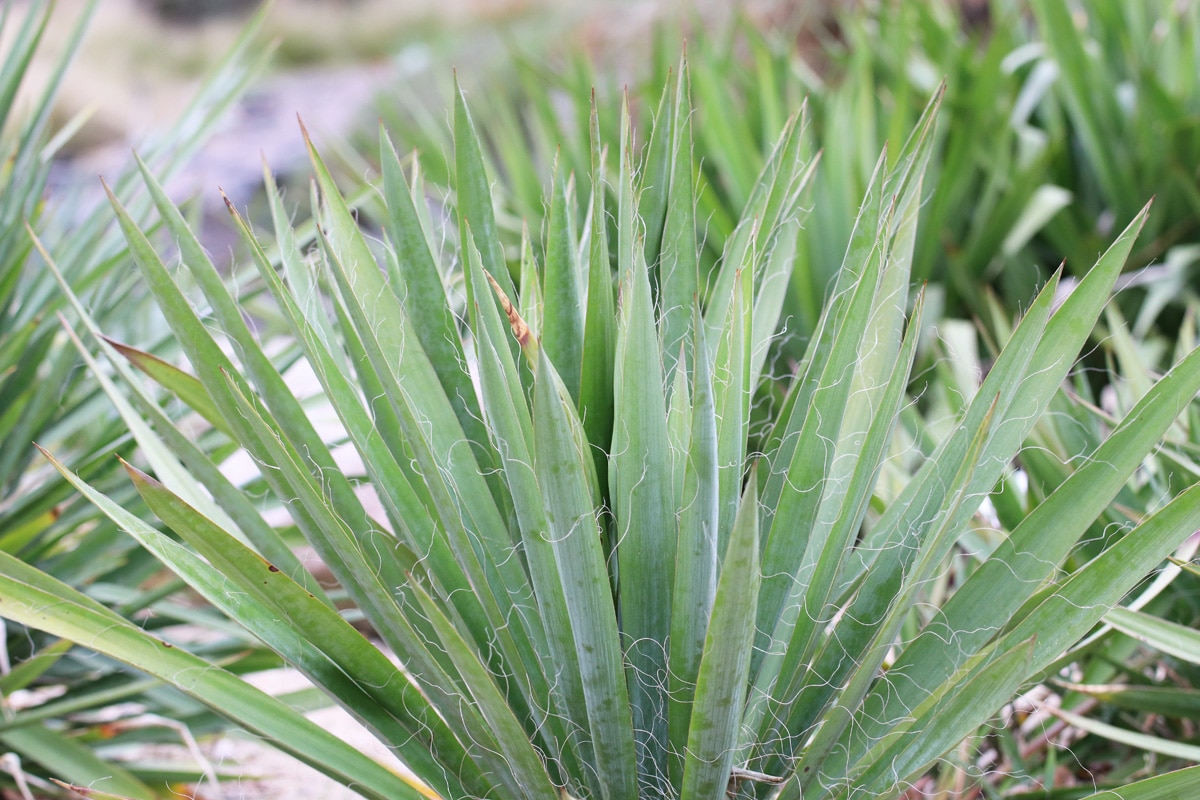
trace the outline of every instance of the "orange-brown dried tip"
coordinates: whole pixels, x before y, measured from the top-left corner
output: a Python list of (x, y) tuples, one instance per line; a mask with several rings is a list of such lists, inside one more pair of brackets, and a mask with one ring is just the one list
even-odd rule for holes
[(532, 337), (532, 332), (503, 290), (491, 274), (485, 271), (486, 276), (498, 298), (509, 321), (514, 336), (523, 349), (528, 345)]
[(89, 788), (68, 783), (55, 778), (48, 779), (53, 783), (81, 797), (91, 797), (95, 796), (95, 792)]

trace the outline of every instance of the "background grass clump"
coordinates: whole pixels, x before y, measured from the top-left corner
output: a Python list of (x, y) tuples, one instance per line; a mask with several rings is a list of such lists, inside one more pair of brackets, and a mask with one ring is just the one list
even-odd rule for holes
[[(949, 316), (988, 319), (985, 288), (997, 293), (1010, 314), (1021, 308), (1064, 258), (1072, 276), (1087, 268), (1149, 196), (1158, 209), (1127, 270), (1155, 263), (1177, 293), (1164, 323), (1173, 332), (1190, 292), (1198, 204), (1194, 169), (1200, 145), (1196, 59), (1197, 8), (1160, 0), (1137, 4), (1077, 3), (1049, 0), (964, 5), (940, 0), (932, 3), (854, 3), (801, 17), (806, 27), (765, 28), (750, 18), (718, 30), (666, 24), (646, 49), (625, 56), (636, 66), (632, 78), (598, 70), (588, 56), (570, 51), (523, 61), (516, 80), (488, 86), (476, 100), (488, 159), (505, 179), (497, 200), (516, 220), (541, 218), (540, 185), (550, 174), (554, 151), (583, 184), (587, 154), (580, 144), (591, 88), (612, 120), (626, 90), (632, 93), (638, 141), (651, 149), (650, 122), (670, 106), (661, 90), (673, 65), (670, 42), (688, 35), (695, 103), (697, 201), (705, 226), (708, 265), (719, 254), (787, 112), (806, 100), (815, 130), (811, 146), (823, 163), (813, 183), (813, 223), (802, 231), (787, 310), (797, 331), (810, 331), (844, 253), (856, 207), (884, 143), (894, 154), (943, 79), (947, 90), (931, 186), (918, 236), (918, 279), (932, 279), (935, 298)], [(408, 103), (390, 115), (398, 140), (421, 149), (431, 183), (445, 186), (452, 172), (444, 124), (417, 103)], [(1164, 303), (1164, 290), (1149, 301), (1148, 323)], [(614, 148), (618, 129), (610, 122), (601, 129), (607, 144)], [(1127, 306), (1144, 295), (1138, 290), (1122, 299)]]

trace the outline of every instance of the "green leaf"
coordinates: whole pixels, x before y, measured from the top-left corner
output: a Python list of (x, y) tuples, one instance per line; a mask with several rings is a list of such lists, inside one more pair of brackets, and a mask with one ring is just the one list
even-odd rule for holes
[[(710, 339), (715, 339), (738, 271), (750, 270), (757, 290), (763, 291), (764, 282), (774, 283), (773, 273), (790, 269), (790, 265), (780, 261), (764, 274), (761, 266), (767, 263), (766, 256), (781, 243), (785, 250), (793, 245), (796, 228), (786, 220), (801, 221), (804, 213), (799, 209), (800, 193), (811, 174), (815, 162), (806, 166), (800, 156), (804, 141), (803, 109), (788, 121), (751, 189), (750, 197), (741, 211), (737, 227), (725, 243), (717, 273), (711, 276), (706, 319)], [(755, 330), (755, 353), (761, 348), (764, 358), (767, 344), (778, 322), (777, 315), (768, 314)], [(775, 302), (775, 298), (765, 298), (755, 295), (769, 306)]]
[[(178, 545), (77, 478), (48, 454), (52, 464), (81, 492), (218, 608), (243, 625), (311, 679), (330, 693), (365, 725), (396, 744), (408, 764), (415, 768), (437, 767), (426, 775), (449, 773), (448, 767), (468, 761), (453, 735), (447, 733), (422, 696), (381, 652), (326, 604), (317, 599), (280, 568), (253, 553), (148, 476), (127, 465), (127, 470), (150, 507), (196, 551)], [(463, 771), (461, 781), (479, 780), (471, 770)], [(321, 759), (319, 750), (308, 754), (309, 759)], [(240, 587), (238, 592), (230, 593), (231, 581)], [(281, 619), (291, 620), (293, 624), (279, 625)], [(446, 787), (459, 786), (452, 779)]]
[[(957, 682), (936, 701), (917, 708), (912, 714), (917, 720), (885, 750), (870, 759), (871, 767), (860, 777), (855, 780), (852, 788), (877, 797), (890, 796), (917, 776), (939, 757), (969, 736), (1012, 696), (1025, 680), (1033, 648), (1033, 641), (1025, 641), (977, 670), (965, 682)], [(842, 787), (843, 796), (848, 795), (851, 787)]]
[[(848, 423), (840, 434), (839, 451), (846, 453), (826, 486), (821, 513), (815, 525), (817, 532), (824, 532), (825, 543), (813, 559), (810, 578), (801, 601), (806, 609), (820, 609), (819, 614), (798, 618), (786, 650), (764, 659), (764, 665), (776, 670), (783, 680), (774, 693), (775, 697), (786, 697), (799, 690), (798, 682), (811, 678), (805, 666), (821, 643), (821, 625), (813, 622), (832, 618), (838, 611), (838, 595), (845, 589), (837, 584), (838, 574), (852, 557), (852, 546), (859, 533), (897, 419), (905, 399), (905, 390), (919, 343), (924, 300), (922, 293), (918, 298), (907, 330), (887, 381), (879, 392), (865, 386), (856, 389), (847, 409)], [(753, 714), (747, 713), (747, 723), (758, 724), (766, 708), (756, 696)], [(768, 684), (761, 682), (755, 689), (763, 692)]]
[(671, 633), (669, 642), (668, 727), (671, 749), (671, 785), (680, 785), (697, 676), (717, 587), (720, 552), (718, 548), (719, 496), (719, 467), (717, 457), (717, 423), (713, 398), (712, 369), (702, 337), (702, 327), (697, 325), (696, 356), (689, 436), (684, 451), (682, 495), (678, 504), (680, 511), (672, 606)]
[[(492, 195), (480, 145), (465, 99), (465, 95), (455, 76), (454, 142), (456, 179), (456, 202), (461, 230), (467, 233), (480, 253), (484, 269), (497, 280), (505, 294), (510, 298), (517, 296), (500, 244), (492, 202)], [(473, 302), (473, 297), (467, 296), (468, 303)]]
[[(431, 432), (421, 437), (409, 427), (408, 436), (412, 442), (426, 437), (432, 450), (447, 463), (463, 462), (458, 472), (464, 491), (478, 482), (469, 477), (478, 473), (479, 466), (492, 467), (494, 454), (478, 423), (473, 426), (481, 438), (470, 442), (470, 447), (461, 447), (466, 437), (455, 415), (445, 411), (456, 407), (448, 398), (430, 355), (420, 345), (421, 337), (414, 328), (414, 321), (388, 288), (353, 214), (347, 205), (315, 148), (309, 140), (308, 150), (321, 191), (322, 208), (328, 227), (327, 235), (332, 257), (328, 263), (350, 317), (378, 373), (385, 378), (383, 386), (398, 407), (401, 403), (387, 378), (403, 384), (408, 402), (417, 416), (426, 414)], [(480, 513), (494, 509), (491, 504), (480, 504)], [(467, 385), (459, 381), (452, 388), (465, 390)], [(445, 356), (443, 345), (437, 352)], [(456, 349), (449, 355), (462, 355)]]
[(1106, 790), (1089, 796), (1083, 800), (1170, 800), (1193, 795), (1200, 790), (1200, 766), (1194, 766), (1126, 785), (1115, 790)]
[(534, 403), (535, 468), (544, 499), (551, 541), (575, 640), (577, 661), (588, 714), (587, 722), (595, 752), (597, 769), (606, 800), (636, 796), (637, 783), (633, 719), (630, 715), (630, 690), (627, 686), (614, 607), (593, 503), (587, 475), (591, 458), (584, 450), (582, 431), (571, 404), (544, 353), (539, 364)]
[(700, 298), (701, 282), (697, 235), (696, 206), (692, 160), (692, 133), (687, 62), (686, 56), (681, 59), (673, 109), (675, 118), (671, 126), (672, 135), (669, 174), (663, 178), (669, 182), (660, 255), (657, 271), (660, 296), (660, 323), (665, 374), (672, 374), (681, 346), (690, 346), (690, 333), (694, 306)]
[(544, 299), (544, 319), (541, 328), (541, 342), (572, 398), (580, 398), (581, 367), (583, 362), (584, 325), (583, 308), (584, 300), (580, 283), (579, 268), (576, 262), (575, 238), (573, 228), (574, 202), (570, 202), (570, 180), (561, 174), (557, 160), (552, 184), (546, 243), (546, 256), (542, 295)]
[[(1070, 725), (1091, 734), (1103, 737), (1111, 741), (1141, 750), (1189, 761), (1200, 761), (1200, 747), (1195, 746), (1125, 729), (1073, 713), (1065, 709), (1046, 706), (1049, 712)], [(1121, 797), (1126, 797), (1122, 791)]]
[[(151, 478), (127, 466), (137, 488), (153, 512), (212, 564), (225, 582), (233, 581), (244, 595), (254, 598), (269, 610), (255, 619), (247, 607), (229, 603), (215, 590), (206, 593), (210, 601), (222, 607), (327, 690), (386, 741), (396, 742), (404, 759), (425, 774), (460, 763), (466, 753), (431, 712), (420, 691), (372, 644), (331, 608), (319, 602), (276, 567), (231, 540), (229, 536), (186, 505)], [(283, 618), (295, 622), (281, 629), (276, 620)]]
[(614, 379), (615, 415), (609, 482), (615, 515), (620, 592), (618, 599), (634, 715), (634, 726), (638, 736), (640, 773), (644, 781), (656, 782), (655, 774), (665, 776), (666, 712), (662, 691), (668, 670), (663, 645), (670, 635), (670, 609), (676, 549), (676, 526), (673, 510), (672, 472), (660, 346), (657, 334), (648, 273), (640, 248), (634, 249), (634, 269), (624, 276)]
[[(361, 392), (351, 381), (344, 350), (338, 348), (321, 310), (314, 301), (301, 305), (314, 289), (306, 279), (296, 286), (297, 270), (284, 266), (292, 285), (285, 286), (243, 217), (230, 206), (231, 215), (263, 279), (274, 296), (347, 433), (363, 459), (364, 465), (375, 482), (394, 529), (419, 559), (430, 559), (446, 585), (454, 585), (457, 571), (442, 539), (434, 534), (433, 504), (424, 484), (407, 457), (400, 457), (388, 446), (401, 440), (400, 423), (389, 406), (373, 402), (368, 410), (363, 403), (364, 394), (376, 399), (384, 394), (382, 388), (367, 379), (367, 371), (360, 368), (358, 376), (364, 385)], [(347, 334), (346, 349), (360, 359), (363, 351), (356, 338)], [(269, 181), (271, 198), (279, 200), (273, 181)]]
[(735, 755), (754, 633), (753, 622), (759, 584), (757, 486), (751, 476), (729, 543), (723, 563), (696, 681), (694, 705), (689, 726), (681, 796), (719, 800), (725, 796)]
[(170, 391), (190, 408), (198, 413), (208, 422), (227, 436), (233, 436), (231, 432), (199, 380), (190, 374), (151, 354), (104, 336), (105, 341), (132, 364), (159, 384)]
[[(887, 676), (863, 703), (866, 721), (853, 731), (846, 751), (852, 763), (865, 743), (880, 735), (885, 728), (910, 714), (908, 710), (995, 635), (1010, 616), (1045, 581), (1142, 462), (1145, 455), (1200, 389), (1200, 351), (1195, 352), (1168, 374), (1070, 478), (1028, 516), (941, 609), (918, 638), (896, 659)], [(947, 641), (956, 642), (953, 648), (945, 647)]]
[[(474, 595), (463, 599), (483, 613), (466, 618), (478, 647), (492, 641), (499, 646), (491, 652), (519, 668), (531, 683), (512, 682), (513, 701), (533, 705), (547, 695), (546, 682), (536, 657), (545, 631), (516, 610), (522, 598), (530, 597), (533, 591), (519, 561), (508, 557), (515, 542), (500, 507), (486, 500), (492, 497), (470, 446), (457, 423), (426, 354), (420, 348), (410, 322), (395, 303), (354, 220), (311, 144), (310, 155), (322, 186), (329, 233), (327, 265), (353, 327), (388, 398), (403, 424), (406, 445), (411, 449), (460, 566), (474, 584)], [(402, 579), (388, 579), (394, 585), (402, 585)]]
[[(775, 512), (787, 481), (787, 473), (799, 447), (799, 434), (807, 419), (811, 399), (820, 385), (818, 378), (823, 372), (834, 371), (829, 365), (833, 346), (842, 329), (851, 324), (862, 324), (861, 311), (857, 315), (850, 312), (849, 305), (855, 297), (863, 303), (864, 293), (854, 291), (868, 266), (873, 265), (872, 254), (878, 245), (885, 174), (881, 157), (854, 226), (854, 232), (829, 302), (824, 311), (784, 404), (781, 408), (769, 439), (762, 480), (763, 508), (768, 520)], [(781, 579), (774, 579), (763, 585), (765, 603), (759, 604), (765, 613), (776, 614), (769, 601), (779, 590), (771, 586)], [(760, 625), (768, 621), (761, 615)], [(764, 559), (772, 558), (764, 552)]]
[(641, 170), (638, 180), (639, 194), (637, 208), (637, 215), (644, 226), (644, 260), (650, 268), (657, 267), (662, 244), (664, 223), (668, 208), (668, 196), (671, 189), (674, 156), (676, 152), (674, 145), (675, 137), (673, 129), (677, 118), (676, 106), (677, 96), (668, 80), (664, 85), (653, 120), (649, 140), (641, 160)]
[[(494, 432), (507, 485), (512, 496), (530, 576), (546, 633), (547, 649), (542, 655), (547, 673), (556, 675), (545, 724), (555, 730), (555, 746), (568, 774), (582, 774), (568, 767), (579, 762), (591, 765), (583, 774), (594, 781), (598, 781), (592, 744), (581, 728), (588, 715), (577, 651), (576, 628), (571, 622), (570, 601), (561, 580), (549, 516), (549, 507), (538, 483), (536, 469), (529, 469), (534, 462), (535, 437), (530, 408), (517, 375), (517, 369), (507, 345), (508, 331), (495, 304), (487, 299), (488, 286), (476, 251), (469, 247), (465, 279), (473, 285), (473, 296), (484, 300), (471, 306), (471, 325), (475, 338), (483, 409), (490, 429)], [(560, 725), (560, 719), (575, 721), (573, 725)]]
[(422, 609), (436, 631), (444, 648), (460, 674), (476, 708), (487, 726), (488, 733), (495, 738), (496, 752), (482, 748), (480, 757), (490, 766), (490, 770), (500, 784), (508, 787), (513, 797), (548, 800), (554, 800), (558, 794), (546, 773), (543, 763), (488, 669), (459, 633), (457, 628), (428, 594), (416, 586), (414, 591)]
[(1065, 83), (1061, 96), (1076, 127), (1077, 134), (1091, 166), (1099, 172), (1098, 178), (1109, 201), (1123, 201), (1140, 196), (1129, 180), (1129, 172), (1121, 168), (1127, 163), (1120, 148), (1123, 137), (1114, 134), (1113, 125), (1125, 115), (1117, 104), (1115, 92), (1095, 90), (1096, 57), (1088, 53), (1084, 39), (1067, 4), (1062, 0), (1035, 0), (1031, 6), (1048, 51), (1058, 65), (1060, 80)]
[(738, 209), (745, 207), (757, 171), (760, 158), (754, 137), (750, 132), (745, 118), (731, 94), (724, 72), (716, 59), (693, 59), (692, 76), (699, 107), (705, 110), (699, 129), (707, 151), (716, 162), (721, 180), (720, 189), (729, 196), (729, 205)]
[[(842, 775), (835, 769), (826, 769), (825, 764), (836, 740), (851, 724), (863, 697), (876, 677), (900, 623), (901, 609), (908, 610), (916, 600), (918, 588), (909, 580), (902, 579), (892, 586), (892, 602), (889, 613), (881, 620), (852, 618), (837, 626), (838, 633), (859, 646), (860, 662), (843, 666), (846, 643), (839, 641), (824, 646), (806, 668), (807, 674), (835, 674), (842, 681), (842, 670), (847, 674), (836, 701), (830, 702), (831, 693), (825, 684), (813, 681), (804, 687), (780, 730), (796, 731), (819, 710), (824, 723), (805, 749), (797, 764), (797, 774), (804, 777), (782, 797), (795, 798), (802, 789), (818, 781), (826, 785), (840, 781)], [(952, 490), (941, 500), (937, 515), (929, 522), (925, 535), (927, 542), (945, 539), (956, 514), (969, 499), (964, 489), (970, 482), (979, 464), (987, 440), (992, 431), (997, 403), (993, 402), (984, 415), (967, 447), (957, 472), (948, 477), (947, 485)], [(862, 582), (861, 594), (870, 583), (872, 574), (869, 570)], [(916, 557), (923, 560), (929, 558), (929, 550), (923, 550)], [(874, 635), (868, 639), (863, 635), (868, 632)]]
[[(153, 463), (174, 477), (178, 486), (193, 489), (193, 481), (181, 473), (180, 462), (186, 465), (217, 503), (211, 503), (202, 491), (189, 490), (189, 498), (208, 509), (211, 514), (234, 522), (238, 531), (250, 541), (260, 552), (303, 582), (308, 590), (328, 604), (328, 599), (316, 580), (305, 572), (292, 551), (262, 519), (261, 515), (242, 490), (232, 484), (190, 438), (186, 436), (137, 383), (128, 369), (110, 351), (110, 360), (132, 390), (134, 402), (148, 418), (154, 430), (145, 424), (69, 327), (67, 331), (81, 356)], [(41, 252), (48, 268), (58, 278), (64, 294), (96, 341), (116, 347), (100, 333), (98, 325), (71, 289), (52, 258), (35, 235), (32, 240)], [(203, 404), (209, 399), (202, 387), (193, 386), (186, 391), (191, 400)], [(179, 371), (176, 377), (181, 385), (188, 385), (192, 379)], [(162, 362), (163, 371), (174, 370)]]
[[(312, 481), (310, 469), (320, 475), (342, 519), (341, 525), (364, 531), (374, 530), (345, 475), (339, 470), (306, 413), (258, 345), (220, 277), (178, 211), (146, 168), (142, 167), (149, 189), (221, 322), (240, 347), (240, 353), (278, 424), (287, 429), (305, 455), (297, 461), (306, 465), (304, 481)], [(256, 428), (242, 416), (237, 395), (249, 392), (229, 358), (222, 351), (166, 269), (144, 234), (111, 193), (110, 200), (140, 271), (158, 301), (190, 362), (229, 426), (235, 431), (238, 442), (260, 459), (280, 435), (263, 427)], [(331, 572), (355, 595), (360, 583), (349, 577), (356, 573), (349, 564), (356, 560), (366, 563), (361, 552), (341, 551), (327, 545), (327, 532), (297, 506), (292, 513)], [(264, 477), (282, 497), (295, 497), (298, 493), (294, 486), (282, 482), (277, 470), (266, 470)], [(364, 607), (372, 606), (360, 596), (354, 598)], [(375, 569), (388, 568), (386, 560)]]
[(1200, 528), (1200, 485), (1194, 485), (1178, 495), (1167, 505), (1148, 517), (1139, 525), (1079, 570), (1037, 597), (1013, 623), (1005, 635), (1006, 640), (1037, 636), (1033, 664), (1036, 670), (1043, 669), (1097, 622), (1135, 585), (1190, 535)]
[(1104, 617), (1104, 622), (1119, 631), (1165, 654), (1196, 664), (1200, 664), (1200, 633), (1189, 627), (1149, 614), (1116, 607), (1109, 611)]
[[(1090, 332), (1144, 220), (1148, 207), (1133, 221), (1044, 326), (1053, 285), (1045, 286), (989, 373), (958, 430), (923, 467), (872, 529), (882, 535), (868, 535), (856, 552), (871, 560), (863, 588), (846, 611), (838, 635), (830, 638), (824, 657), (813, 668), (833, 685), (841, 685), (840, 671), (854, 668), (863, 680), (880, 664), (887, 649), (876, 648), (869, 664), (856, 655), (867, 651), (867, 644), (858, 638), (873, 628), (877, 635), (885, 633), (883, 626), (860, 624), (864, 620), (884, 621), (895, 631), (907, 605), (896, 601), (902, 578), (910, 593), (927, 580), (939, 566), (955, 540), (950, 534), (959, 532), (974, 509), (974, 503), (946, 502), (954, 496), (982, 497), (993, 485), (1057, 389)], [(938, 535), (926, 538), (921, 548), (904, 548), (900, 543), (911, 527), (900, 523), (913, 509), (933, 509), (928, 525), (938, 518)], [(995, 418), (976, 470), (956, 473), (970, 481), (948, 495), (947, 490), (956, 484), (952, 464), (966, 465), (968, 437), (976, 440), (984, 420)], [(805, 757), (821, 758), (827, 751), (810, 745)], [(836, 726), (826, 724), (817, 735), (822, 738), (833, 733)], [(874, 559), (877, 553), (897, 554), (900, 558)], [(857, 707), (861, 698), (844, 701), (844, 707)], [(909, 567), (920, 556), (916, 570)], [(1077, 638), (1084, 631), (1071, 629)], [(868, 688), (860, 683), (857, 692)], [(1044, 639), (1038, 639), (1039, 653)]]
[[(19, 88), (52, 16), (52, 8), (46, 7), (26, 14), (20, 30), (15, 36), (11, 50), (6, 53), (0, 72), (0, 120), (8, 118)], [(10, 9), (6, 8), (0, 20), (7, 21), (7, 16)], [(90, 4), (85, 18), (91, 15), (95, 4)], [(47, 92), (47, 96), (52, 96), (54, 92)], [(85, 26), (81, 22), (80, 31)]]
[[(752, 286), (750, 273), (743, 273), (735, 283), (726, 318), (716, 350), (713, 371), (714, 404), (717, 422), (718, 504), (716, 526), (718, 553), (723, 553), (739, 507), (743, 483), (747, 470), (746, 460), (750, 422), (750, 405), (754, 387), (750, 378), (752, 313)], [(707, 341), (706, 334), (697, 332), (697, 342)], [(695, 352), (705, 355), (697, 345)]]
[(1124, 685), (1120, 684), (1082, 684), (1058, 681), (1058, 684), (1071, 691), (1082, 693), (1108, 704), (1132, 711), (1174, 718), (1200, 718), (1200, 691), (1193, 689), (1177, 689), (1172, 687)]
[(607, 453), (612, 441), (613, 399), (612, 380), (614, 365), (616, 315), (613, 297), (613, 284), (608, 235), (608, 215), (606, 211), (603, 154), (601, 149), (598, 117), (593, 94), (590, 124), (592, 189), (587, 287), (579, 410), (592, 451), (603, 493), (607, 497)]
[[(782, 652), (800, 621), (801, 601), (824, 548), (829, 526), (816, 526), (824, 494), (843, 485), (838, 475), (826, 482), (837, 464), (842, 473), (855, 467), (853, 451), (843, 454), (836, 445), (841, 443), (840, 433), (853, 387), (869, 382), (885, 385), (870, 374), (857, 377), (857, 355), (867, 334), (883, 266), (887, 261), (887, 240), (890, 224), (881, 214), (879, 239), (868, 253), (843, 318), (834, 322), (837, 328), (823, 371), (805, 376), (815, 383), (805, 404), (804, 420), (797, 433), (793, 459), (790, 464), (779, 464), (774, 468), (786, 470), (786, 479), (768, 513), (763, 555), (764, 582), (758, 612), (759, 646), (763, 648), (755, 678), (756, 691), (770, 695), (781, 665)], [(810, 627), (824, 625), (821, 616), (813, 617)], [(773, 477), (766, 482), (773, 487), (779, 479)]]
[[(442, 278), (416, 206), (417, 202), (425, 203), (424, 195), (415, 194), (416, 185), (409, 185), (394, 147), (381, 127), (380, 134), (383, 187), (388, 213), (385, 223), (392, 245), (396, 251), (400, 281), (391, 281), (390, 288), (399, 298), (423, 349), (427, 353), (465, 434), (472, 442), (487, 443), (487, 435), (480, 421), (478, 404), (468, 374), (461, 366), (464, 362), (462, 346), (456, 321), (450, 308)], [(305, 297), (302, 291), (297, 291), (297, 298)], [(276, 231), (280, 229), (280, 220), (276, 219)]]

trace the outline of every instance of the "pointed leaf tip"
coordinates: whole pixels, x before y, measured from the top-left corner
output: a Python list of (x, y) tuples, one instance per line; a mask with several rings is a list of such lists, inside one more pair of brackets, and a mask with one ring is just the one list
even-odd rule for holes
[(52, 782), (74, 794), (86, 798), (97, 798), (101, 800), (134, 800), (128, 796), (109, 793), (94, 789), (65, 782), (55, 778), (49, 778)]
[(309, 149), (313, 149), (313, 144), (309, 133), (302, 119), (301, 115), (297, 112), (297, 121), (304, 140)]
[(526, 347), (532, 339), (532, 332), (499, 284), (490, 273), (485, 271), (485, 275), (497, 296), (508, 319), (514, 336), (522, 348)]
[(163, 485), (156, 479), (128, 462), (118, 454), (117, 458), (128, 474), (135, 485), (146, 485), (160, 487)]

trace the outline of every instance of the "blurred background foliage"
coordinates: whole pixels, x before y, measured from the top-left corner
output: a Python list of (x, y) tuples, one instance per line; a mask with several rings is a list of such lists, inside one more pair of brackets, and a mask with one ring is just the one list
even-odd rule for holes
[[(126, 242), (113, 225), (110, 212), (57, 176), (73, 134), (88, 127), (89, 108), (75, 109), (66, 114), (56, 101), (97, 5), (81, 4), (63, 16), (50, 4), (6, 4), (0, 11), (0, 239), (0, 538), (0, 550), (88, 592), (90, 596), (170, 638), (187, 630), (222, 631), (222, 619), (196, 604), (179, 582), (164, 578), (158, 563), (51, 471), (33, 443), (64, 453), (97, 481), (116, 491), (135, 514), (150, 516), (119, 474), (117, 455), (136, 458), (133, 439), (83, 365), (85, 352), (62, 323), (70, 308), (63, 286), (72, 286), (115, 339), (138, 342), (167, 358), (178, 352), (146, 288), (129, 274)], [(47, 781), (51, 776), (83, 785), (111, 775), (110, 789), (132, 798), (162, 797), (162, 787), (196, 782), (206, 770), (196, 765), (164, 765), (145, 758), (150, 745), (161, 742), (185, 743), (199, 756), (194, 737), (224, 728), (217, 715), (155, 681), (40, 632), (6, 623), (0, 658), (0, 749), (4, 753), (0, 792), (63, 794)], [(251, 19), (244, 34), (231, 42), (172, 122), (137, 140), (144, 157), (163, 178), (179, 175), (262, 66), (265, 55)], [(214, 635), (202, 648), (237, 672), (258, 671), (280, 662), (246, 637)], [(132, 162), (107, 173), (116, 191), (132, 192), (134, 215), (149, 224), (150, 198), (135, 189)], [(49, 270), (38, 251), (43, 241), (54, 249), (57, 270)], [(182, 408), (176, 407), (167, 416), (183, 426)]]

